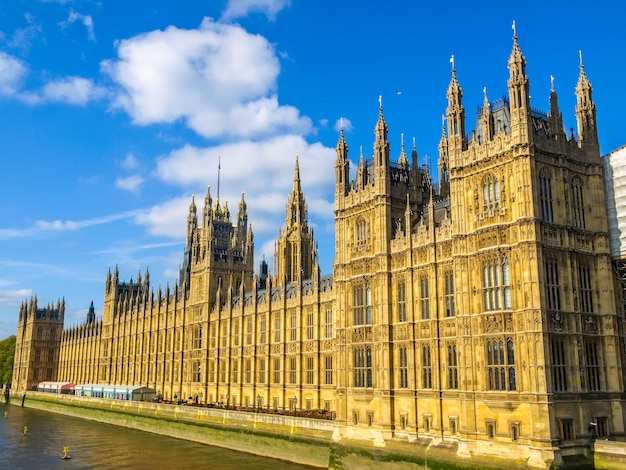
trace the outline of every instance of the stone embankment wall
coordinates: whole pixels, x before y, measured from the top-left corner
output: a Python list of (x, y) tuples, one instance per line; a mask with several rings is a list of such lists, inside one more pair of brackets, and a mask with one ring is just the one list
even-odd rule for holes
[(620, 442), (604, 440), (596, 440), (594, 444), (594, 465), (596, 470), (626, 470), (626, 442)]
[[(29, 391), (24, 402), (24, 406), (136, 429), (235, 450), (320, 468), (328, 468), (330, 456), (330, 444), (335, 423), (328, 421), (259, 413), (250, 413), (192, 406), (182, 406), (149, 402), (129, 401), (84, 397)], [(12, 395), (11, 404), (19, 406), (22, 402), (22, 395)]]
[[(474, 455), (462, 457), (458, 454), (458, 443), (452, 440), (439, 441), (430, 439), (386, 440), (383, 447), (375, 446), (376, 435), (371, 440), (342, 438), (336, 441), (337, 429), (333, 421), (262, 413), (255, 413), (203, 407), (73, 396), (28, 391), (23, 406), (121, 426), (287, 461), (318, 468), (372, 470), (444, 469), (448, 470), (507, 469), (528, 469), (527, 463), (504, 457)], [(626, 443), (611, 441), (596, 441), (594, 451), (595, 469), (626, 470)], [(23, 394), (11, 394), (10, 403), (18, 406), (22, 405)], [(588, 467), (577, 465), (576, 469)], [(0, 401), (6, 398), (0, 395)]]

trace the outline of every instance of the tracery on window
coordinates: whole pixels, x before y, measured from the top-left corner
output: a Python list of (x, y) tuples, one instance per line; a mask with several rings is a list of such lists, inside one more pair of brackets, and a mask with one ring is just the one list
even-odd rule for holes
[(500, 208), (500, 190), (499, 183), (497, 179), (494, 175), (487, 175), (483, 180), (483, 211), (492, 211)]
[(372, 325), (372, 308), (371, 289), (368, 283), (367, 285), (355, 286), (353, 293), (353, 325)]
[(372, 352), (370, 346), (354, 349), (354, 387), (365, 387), (372, 388)]
[(585, 227), (584, 200), (583, 202), (583, 188), (581, 180), (576, 177), (572, 181), (572, 203), (573, 219), (573, 223), (576, 228), (584, 229)]
[(506, 255), (499, 257), (485, 260), (483, 264), (483, 283), (484, 303), (485, 311), (504, 310), (508, 310), (512, 308), (511, 291), (511, 283), (508, 259)]
[(368, 230), (367, 223), (364, 218), (359, 218), (357, 222), (357, 242), (358, 244), (362, 244), (366, 242), (367, 240), (368, 234)]
[(541, 170), (539, 177), (539, 191), (541, 218), (544, 222), (549, 222), (553, 224), (554, 220), (552, 194), (552, 174), (545, 168)]
[(505, 340), (499, 339), (488, 340), (486, 345), (487, 365), (487, 384), (489, 390), (504, 391), (513, 391), (517, 390), (516, 383), (515, 352), (512, 337)]

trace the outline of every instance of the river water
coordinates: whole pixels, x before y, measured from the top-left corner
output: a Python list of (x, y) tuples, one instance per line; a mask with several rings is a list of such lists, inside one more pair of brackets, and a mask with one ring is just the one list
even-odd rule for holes
[[(0, 404), (0, 469), (30, 470), (37, 469), (53, 470), (58, 469), (131, 469), (135, 470), (190, 469), (206, 468), (224, 470), (245, 469), (266, 470), (303, 470), (309, 467), (163, 436), (131, 429), (13, 405)], [(70, 460), (62, 460), (64, 446), (69, 447)], [(25, 425), (28, 430), (24, 436)]]

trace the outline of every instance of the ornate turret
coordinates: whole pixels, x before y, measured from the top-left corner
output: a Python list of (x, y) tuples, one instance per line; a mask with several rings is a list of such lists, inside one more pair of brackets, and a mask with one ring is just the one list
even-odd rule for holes
[(207, 189), (207, 193), (205, 197), (204, 202), (202, 222), (202, 227), (207, 227), (209, 223), (211, 215), (211, 210), (213, 201), (210, 192), (210, 184)]
[(244, 192), (242, 192), (241, 200), (239, 204), (239, 209), (237, 219), (237, 239), (239, 240), (246, 241), (247, 237), (247, 230), (248, 220), (247, 209), (247, 205), (244, 198)]
[(94, 323), (95, 321), (95, 310), (93, 301), (92, 300), (87, 314), (86, 323), (89, 324)]
[(493, 138), (494, 133), (493, 124), (493, 118), (489, 101), (487, 95), (486, 87), (483, 88), (484, 98), (482, 113), (481, 117), (482, 131), (482, 143), (489, 141)]
[(549, 121), (550, 131), (552, 135), (554, 135), (557, 140), (565, 137), (562, 115), (559, 109), (557, 93), (556, 93), (554, 85), (554, 78), (555, 77), (551, 76), (551, 88), (549, 102), (550, 100), (550, 106)]
[[(388, 138), (388, 127), (384, 119), (382, 103), (382, 96), (379, 96), (379, 114), (375, 129), (374, 158), (374, 164), (375, 180), (378, 186), (379, 185), (386, 182), (389, 176), (389, 164), (390, 148)], [(386, 191), (387, 184), (384, 184), (384, 186), (379, 188), (383, 191)]]
[(180, 270), (179, 281), (186, 291), (190, 289), (190, 278), (191, 266), (193, 262), (193, 256), (196, 249), (199, 236), (198, 229), (197, 209), (195, 203), (195, 195), (192, 195), (192, 200), (189, 207), (187, 222), (187, 228), (186, 243), (183, 264)]
[(448, 125), (448, 146), (450, 150), (462, 150), (465, 146), (465, 111), (462, 102), (462, 90), (457, 80), (454, 59), (452, 55), (451, 60), (452, 67), (451, 70), (451, 80), (446, 94), (448, 103), (446, 113), (446, 117)]
[(405, 152), (404, 139), (404, 134), (401, 134), (401, 151), (400, 155), (398, 159), (398, 168), (406, 170), (409, 168), (409, 164), (407, 156)]
[(303, 192), (301, 188), (298, 155), (296, 155), (293, 184), (286, 208), (286, 224), (284, 229), (280, 231), (275, 250), (275, 266), (274, 273), (276, 280), (276, 285), (281, 285), (283, 281), (287, 283), (312, 278), (313, 266), (317, 259), (312, 229), (308, 225), (307, 209)]
[(340, 129), (340, 134), (336, 149), (337, 158), (335, 163), (336, 177), (336, 197), (341, 197), (347, 194), (349, 187), (349, 170), (348, 147), (344, 135), (343, 120)]
[(448, 153), (448, 140), (445, 134), (445, 117), (442, 115), (442, 133), (438, 147), (439, 153), (438, 165), (439, 169), (440, 195), (444, 198), (449, 196), (450, 184), (449, 180), (450, 164)]
[(590, 83), (585, 74), (582, 53), (580, 53), (580, 72), (578, 81), (576, 87), (576, 96), (577, 100), (576, 109), (576, 114), (579, 138), (579, 145), (593, 154), (599, 154), (599, 148), (596, 121), (596, 111), (595, 104), (592, 98), (592, 88)]
[(514, 21), (513, 26), (514, 31), (513, 42), (513, 48), (508, 63), (510, 75), (508, 82), (508, 88), (510, 105), (511, 135), (515, 143), (528, 142), (531, 137), (530, 130), (530, 105), (529, 82), (525, 71), (526, 61), (518, 45), (517, 36)]

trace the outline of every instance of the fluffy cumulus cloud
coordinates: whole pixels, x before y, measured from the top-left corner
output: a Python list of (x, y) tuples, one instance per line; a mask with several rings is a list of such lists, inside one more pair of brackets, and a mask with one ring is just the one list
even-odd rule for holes
[[(221, 144), (213, 147), (201, 148), (188, 145), (175, 150), (159, 160), (155, 174), (157, 178), (169, 184), (179, 186), (195, 192), (195, 201), (200, 215), (208, 185), (214, 201), (217, 197), (218, 159), (221, 154), (220, 189), (221, 205), (228, 204), (232, 219), (236, 218), (243, 191), (249, 218), (261, 250), (271, 246), (280, 226), (284, 225), (287, 199), (293, 185), (295, 162), (297, 153), (302, 188), (309, 208), (309, 218), (313, 224), (325, 229), (333, 219), (334, 150), (317, 143), (308, 143), (299, 135), (283, 135), (260, 142), (248, 141)], [(146, 226), (151, 234), (182, 237), (185, 232), (185, 218), (192, 198), (188, 196), (165, 202), (136, 217), (138, 223)], [(266, 255), (271, 256), (273, 251), (269, 250)]]
[(259, 12), (265, 14), (268, 18), (273, 19), (279, 11), (291, 4), (291, 0), (228, 0), (223, 14), (222, 19), (226, 21), (247, 16), (250, 12)]
[(19, 89), (23, 79), (27, 71), (26, 67), (19, 59), (4, 52), (0, 51), (0, 95), (14, 95)]
[(123, 108), (137, 124), (170, 123), (182, 119), (192, 130), (205, 137), (261, 137), (290, 132), (306, 134), (312, 130), (312, 122), (293, 107), (279, 104), (276, 92), (276, 81), (281, 68), (273, 47), (263, 36), (248, 33), (241, 26), (218, 23), (206, 17), (198, 30), (184, 30), (171, 26), (163, 31), (154, 31), (119, 42), (118, 59), (104, 62), (103, 69), (119, 86), (119, 93), (115, 101), (116, 106)]

